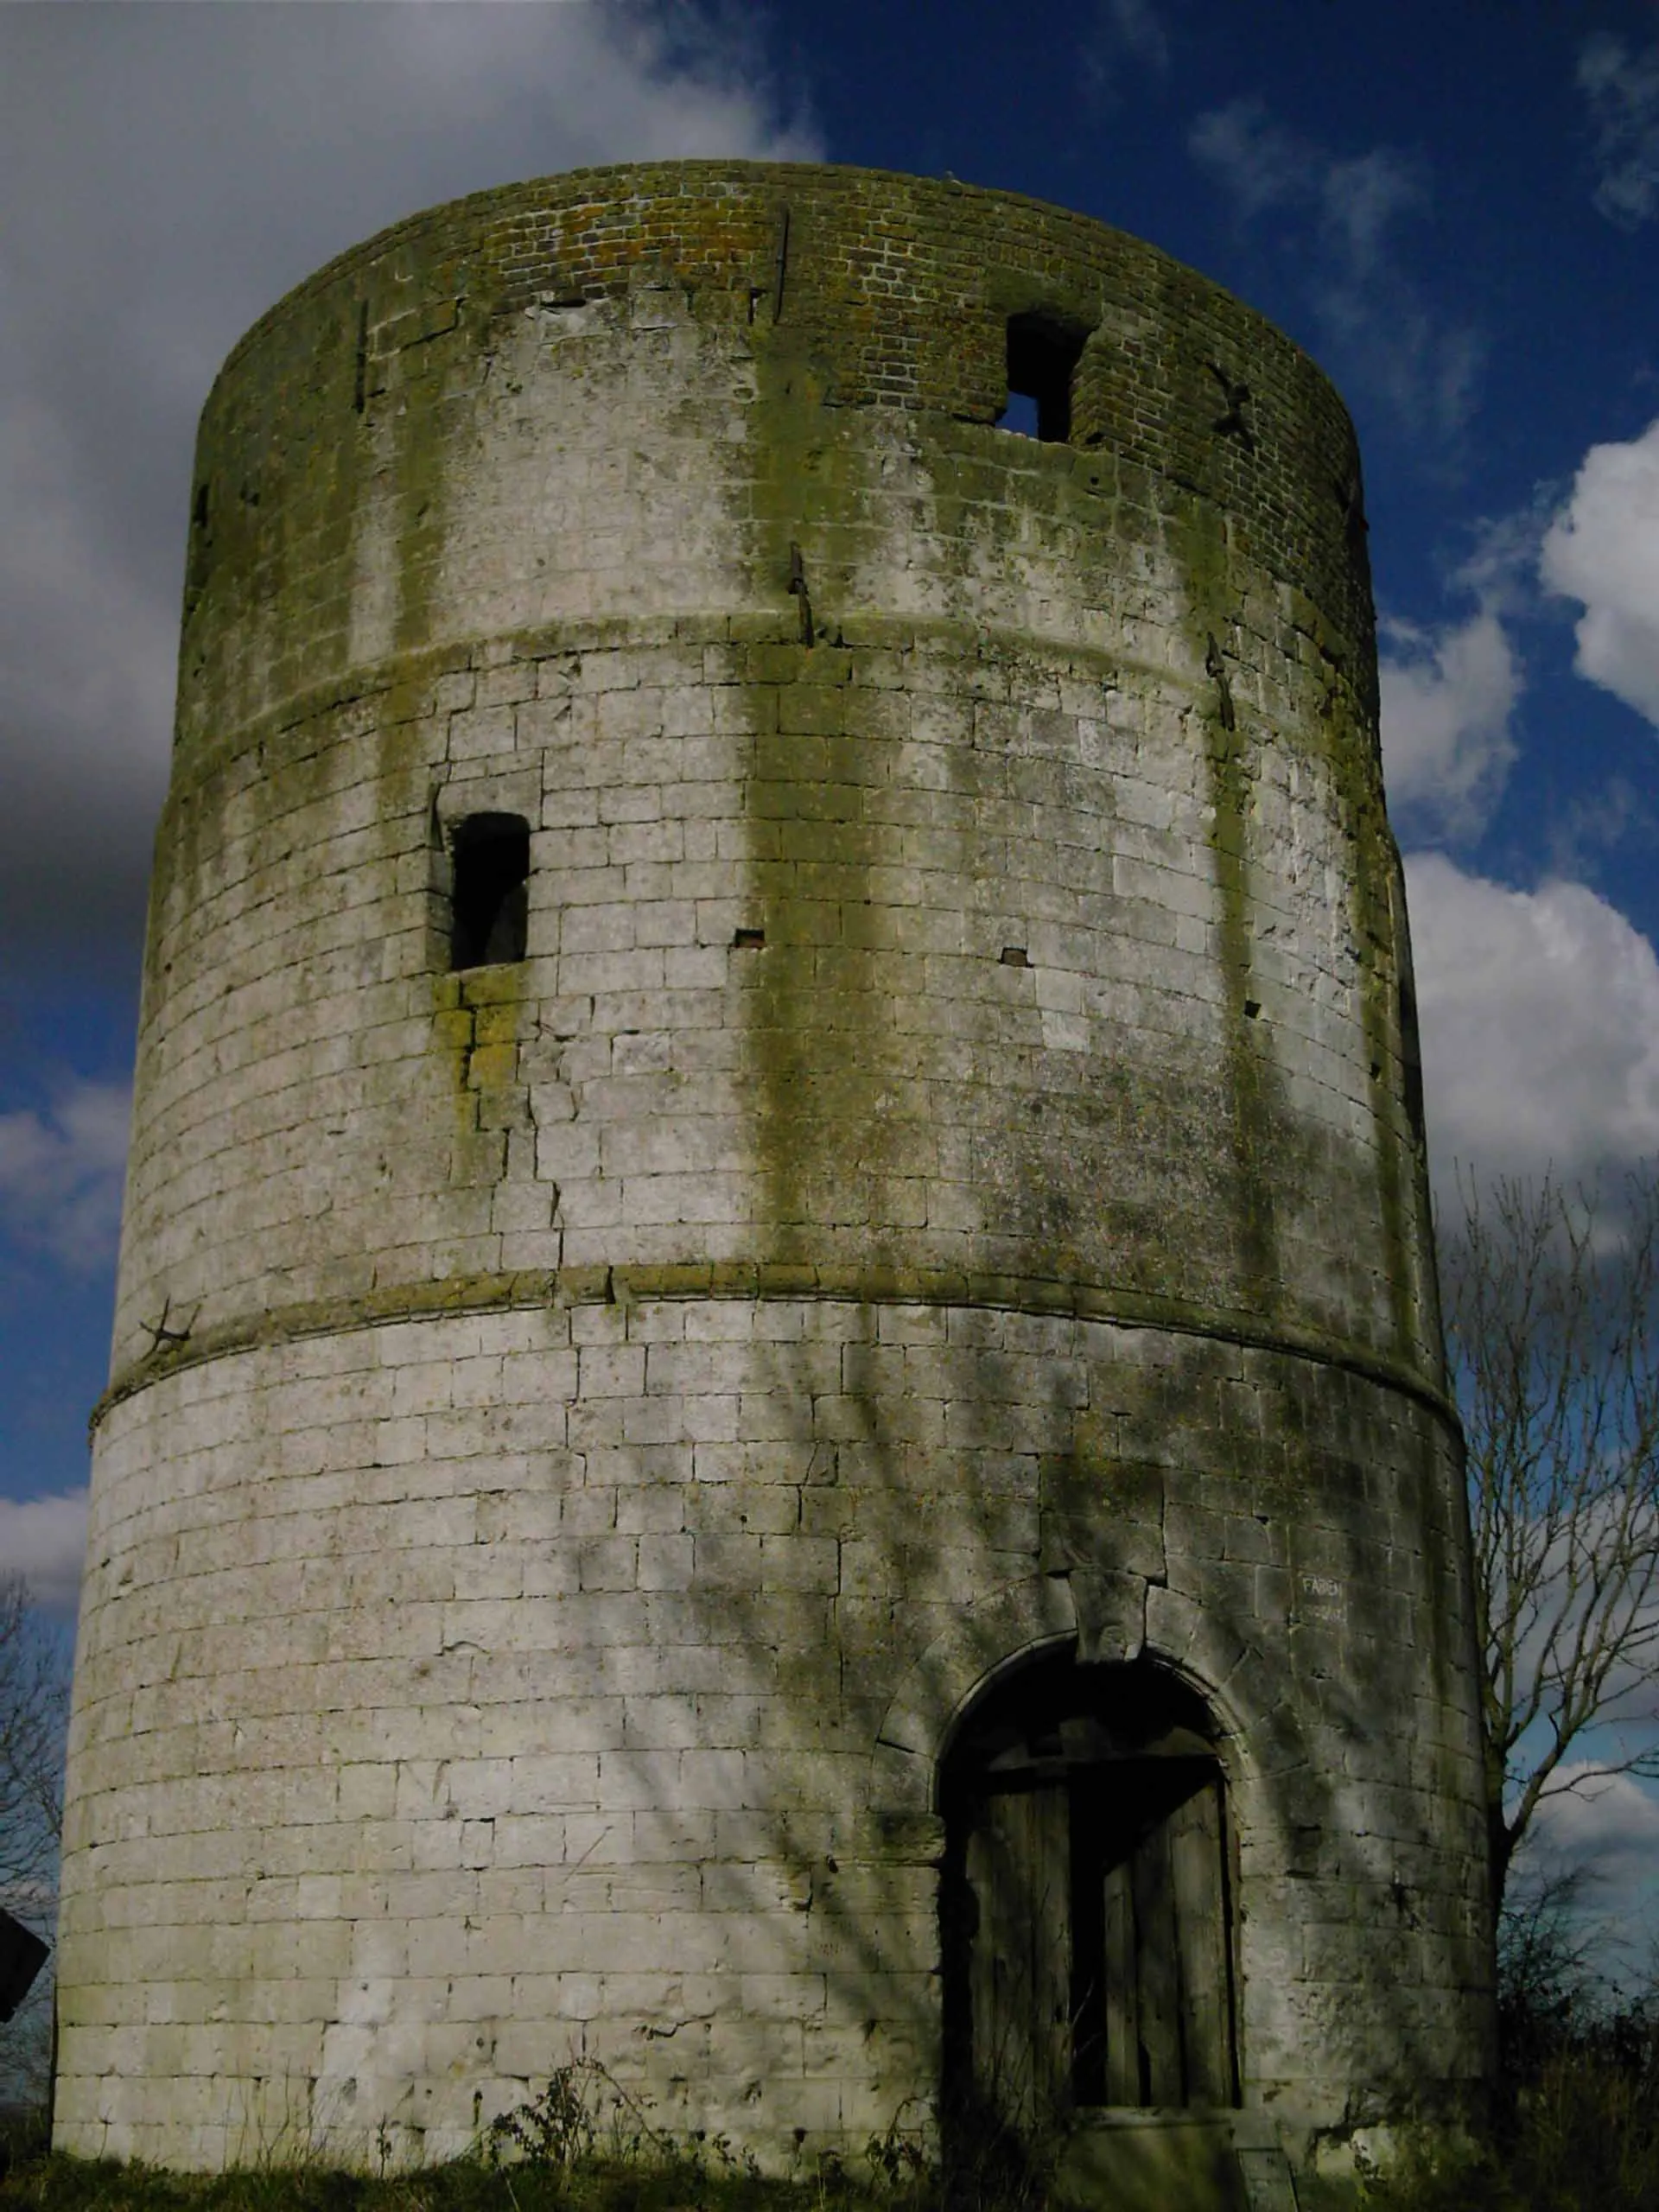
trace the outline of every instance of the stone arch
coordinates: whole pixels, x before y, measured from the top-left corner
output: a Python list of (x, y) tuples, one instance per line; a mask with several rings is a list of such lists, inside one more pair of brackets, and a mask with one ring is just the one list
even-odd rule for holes
[(1269, 1668), (1258, 1645), (1246, 1640), (1230, 1623), (1184, 1593), (1155, 1585), (1147, 1589), (1145, 1650), (1185, 1681), (1206, 1704), (1217, 1725), (1217, 1753), (1224, 1770), (1231, 1808), (1236, 1847), (1283, 1822), (1262, 1762), (1262, 1754), (1280, 1732), (1278, 1723), (1287, 1707), (1287, 1684), (1282, 1674)]
[(966, 1607), (906, 1670), (886, 1711), (872, 1755), (869, 1803), (875, 1811), (912, 1814), (936, 1809), (938, 1764), (960, 1719), (1001, 1675), (1049, 1649), (1071, 1643), (1083, 1663), (1134, 1660), (1144, 1652), (1161, 1662), (1204, 1700), (1216, 1718), (1229, 1789), (1253, 1811), (1256, 1781), (1246, 1746), (1279, 1700), (1257, 1650), (1195, 1600), (1140, 1576), (1090, 1570), (1065, 1576), (1033, 1575), (1003, 1586)]
[(887, 1709), (872, 1757), (870, 1802), (874, 1811), (908, 1815), (937, 1810), (936, 1789), (940, 1757), (958, 1718), (997, 1675), (1049, 1648), (1077, 1643), (1077, 1614), (1068, 1580), (1036, 1574), (1003, 1586), (964, 1608), (907, 1669)]

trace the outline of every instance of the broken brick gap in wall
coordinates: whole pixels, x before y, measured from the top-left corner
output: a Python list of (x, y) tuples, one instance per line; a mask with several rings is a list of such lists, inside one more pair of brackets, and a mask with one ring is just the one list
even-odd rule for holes
[(1064, 442), (1070, 437), (1072, 378), (1083, 350), (1086, 334), (1050, 315), (1033, 313), (1010, 316), (1007, 327), (1007, 404), (997, 426), (1049, 442)]
[(527, 937), (527, 884), (530, 869), (529, 823), (517, 815), (487, 813), (468, 817), (455, 827), (453, 842), (451, 966), (456, 970), (521, 960), (525, 957)]

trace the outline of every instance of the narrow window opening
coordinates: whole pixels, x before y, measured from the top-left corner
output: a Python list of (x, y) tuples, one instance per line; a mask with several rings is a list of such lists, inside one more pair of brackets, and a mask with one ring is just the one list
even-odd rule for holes
[(1072, 378), (1083, 351), (1084, 334), (1046, 315), (1028, 314), (1010, 317), (1007, 327), (1007, 405), (997, 426), (1048, 442), (1065, 442), (1070, 438)]
[(1000, 963), (1005, 966), (1025, 969), (1031, 965), (1027, 948), (1020, 946), (1005, 946), (1000, 953)]
[(1424, 1090), (1418, 1014), (1414, 979), (1408, 963), (1402, 969), (1400, 982), (1400, 1016), (1402, 1043), (1403, 1101), (1413, 1136), (1420, 1147), (1426, 1141)]
[(733, 944), (734, 949), (744, 950), (754, 950), (764, 949), (766, 942), (765, 929), (751, 927), (739, 927), (734, 933)]
[(1389, 912), (1397, 978), (1402, 1101), (1414, 1138), (1420, 1147), (1426, 1142), (1424, 1089), (1418, 1010), (1409, 929), (1403, 899), (1403, 886), (1396, 880), (1390, 880), (1389, 890)]
[(455, 970), (523, 960), (526, 953), (530, 858), (530, 827), (523, 817), (504, 814), (481, 814), (463, 819), (454, 831), (451, 963)]

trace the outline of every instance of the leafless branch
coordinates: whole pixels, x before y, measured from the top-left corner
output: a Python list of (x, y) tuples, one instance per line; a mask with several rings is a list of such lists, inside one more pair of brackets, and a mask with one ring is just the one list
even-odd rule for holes
[(61, 1781), (67, 1671), (62, 1649), (43, 1629), (29, 1602), (27, 1585), (16, 1574), (0, 1574), (0, 1898), (24, 1917), (30, 1897), (49, 1898), (53, 1893), (62, 1811)]
[(1659, 1720), (1659, 1180), (1647, 1170), (1630, 1177), (1617, 1207), (1555, 1181), (1460, 1182), (1461, 1220), (1449, 1241), (1445, 1270), (1449, 1351), (1467, 1436), (1478, 1624), (1484, 1666), (1483, 1689), (1488, 1815), (1498, 1902), (1517, 1847), (1546, 1799), (1610, 1774), (1659, 1775), (1659, 1738), (1620, 1739), (1617, 1726)]

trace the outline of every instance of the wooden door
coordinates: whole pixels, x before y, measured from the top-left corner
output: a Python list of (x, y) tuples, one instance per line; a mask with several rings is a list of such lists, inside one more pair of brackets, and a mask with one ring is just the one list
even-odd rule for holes
[(1221, 1780), (1211, 1762), (1172, 1758), (1126, 1761), (1080, 1773), (1073, 1786), (1071, 1812), (1072, 2016), (1075, 2023), (1073, 2087), (1079, 2104), (1137, 2107), (1225, 2106), (1233, 2102), (1234, 2073)]
[(1222, 2108), (1236, 2101), (1224, 1790), (1210, 1719), (1192, 1693), (1156, 1667), (1084, 1669), (1067, 1660), (1036, 1663), (996, 1688), (957, 1739), (941, 1781), (947, 1840), (940, 1887), (944, 2089), (952, 2109), (988, 2107), (1023, 2132), (1045, 2129), (1072, 2107)]
[(969, 1974), (974, 2086), (981, 2098), (1021, 2130), (1042, 2126), (1069, 2097), (1071, 2066), (1070, 1816), (1067, 1789), (1061, 1783), (997, 1792), (983, 1799), (968, 1840), (964, 1871), (974, 1908)]

